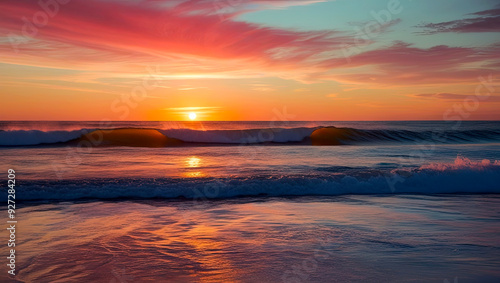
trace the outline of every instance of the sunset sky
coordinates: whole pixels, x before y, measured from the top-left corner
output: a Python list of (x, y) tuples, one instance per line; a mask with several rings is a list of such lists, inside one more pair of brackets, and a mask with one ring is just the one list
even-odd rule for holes
[(0, 5), (0, 120), (187, 120), (189, 113), (196, 113), (199, 120), (273, 120), (284, 113), (292, 120), (438, 120), (456, 118), (478, 120), (499, 120), (500, 114), (500, 2), (496, 0), (335, 0), (119, 0), (1, 0)]

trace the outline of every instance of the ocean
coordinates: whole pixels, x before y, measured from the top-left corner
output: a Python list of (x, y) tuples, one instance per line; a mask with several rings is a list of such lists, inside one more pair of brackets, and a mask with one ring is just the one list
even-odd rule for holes
[[(22, 282), (140, 282), (149, 281), (172, 282), (499, 282), (500, 259), (500, 121), (294, 122), (286, 121), (244, 122), (0, 122), (0, 156), (6, 181), (9, 168), (15, 170), (17, 218), (17, 281)], [(1, 196), (8, 199), (5, 189)]]

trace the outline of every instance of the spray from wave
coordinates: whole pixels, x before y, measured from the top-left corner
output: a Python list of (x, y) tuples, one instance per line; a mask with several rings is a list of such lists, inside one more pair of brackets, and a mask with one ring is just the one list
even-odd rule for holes
[(432, 163), (427, 165), (423, 165), (418, 169), (423, 170), (432, 170), (444, 172), (447, 171), (470, 170), (474, 170), (479, 171), (486, 170), (500, 166), (500, 160), (491, 161), (487, 159), (484, 159), (480, 161), (473, 161), (468, 158), (458, 155), (454, 162), (455, 163)]

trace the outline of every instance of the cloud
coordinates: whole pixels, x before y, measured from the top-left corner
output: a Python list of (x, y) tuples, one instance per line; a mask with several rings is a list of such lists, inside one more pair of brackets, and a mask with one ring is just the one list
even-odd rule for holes
[(476, 17), (438, 23), (433, 23), (423, 24), (416, 27), (428, 29), (421, 33), (426, 34), (433, 34), (447, 32), (465, 33), (478, 32), (500, 32), (500, 8), (497, 8), (470, 14)]
[(177, 89), (180, 91), (187, 91), (201, 89), (206, 89), (209, 87), (182, 87)]
[[(443, 45), (426, 48), (420, 48), (401, 42), (371, 50), (367, 48), (349, 58), (349, 63), (343, 53), (346, 43), (355, 42), (356, 34), (336, 30), (308, 31), (271, 27), (238, 20), (237, 15), (261, 9), (278, 9), (300, 5), (309, 5), (324, 1), (306, 0), (275, 1), (253, 0), (175, 0), (169, 1), (147, 0), (131, 0), (125, 1), (101, 0), (71, 1), (67, 4), (59, 6), (57, 13), (48, 19), (47, 24), (38, 27), (32, 23), (37, 14), (42, 10), (37, 1), (25, 0), (0, 0), (0, 31), (8, 36), (0, 39), (0, 62), (22, 65), (78, 70), (90, 81), (97, 82), (101, 78), (119, 77), (129, 79), (139, 79), (148, 73), (145, 66), (154, 66), (154, 76), (161, 79), (246, 78), (278, 77), (308, 83), (323, 80), (331, 80), (351, 85), (404, 85), (476, 82), (478, 76), (485, 76), (497, 71), (500, 60), (500, 45), (479, 48), (469, 47), (454, 47)], [(396, 19), (381, 27), (384, 32), (401, 21)], [(489, 17), (496, 13), (484, 11), (477, 13), (476, 17)], [(22, 31), (34, 28), (33, 37), (24, 37)], [(270, 91), (270, 87), (256, 87), (258, 91)], [(18, 53), (13, 52), (13, 44), (18, 48)], [(220, 14), (230, 15), (221, 19)], [(225, 9), (220, 3), (226, 4)]]
[(167, 108), (164, 110), (175, 111), (193, 111), (210, 110), (218, 110), (222, 108), (220, 107), (177, 107), (175, 108)]
[(493, 67), (500, 61), (500, 45), (495, 45), (481, 48), (463, 47), (453, 47), (442, 45), (429, 48), (419, 48), (403, 42), (397, 42), (388, 47), (368, 51), (352, 56), (349, 63), (343, 58), (336, 58), (323, 63), (322, 67), (326, 69), (333, 69), (328, 73), (317, 73), (311, 78), (320, 79), (330, 79), (349, 84), (397, 85), (455, 83), (476, 82), (478, 77), (498, 73), (497, 69)]
[(376, 34), (389, 32), (391, 28), (403, 21), (399, 18), (383, 23), (380, 23), (376, 21), (373, 20), (364, 22), (349, 22), (349, 24), (360, 29), (358, 31), (360, 30), (366, 34), (370, 34), (374, 33)]
[(299, 89), (295, 89), (292, 91), (297, 92), (309, 92), (312, 90), (305, 88), (297, 88)]
[(427, 98), (443, 100), (467, 100), (475, 97), (476, 98), (480, 101), (485, 102), (500, 102), (500, 98), (499, 96), (495, 96), (473, 95), (458, 94), (450, 93), (426, 93), (424, 94), (418, 94), (410, 95), (411, 97), (422, 98)]
[(276, 91), (276, 87), (275, 89), (272, 85), (266, 84), (250, 84), (251, 87), (252, 85), (252, 90), (262, 92), (269, 92)]
[[(217, 14), (213, 0), (194, 0), (175, 1), (166, 7), (162, 1), (72, 1), (65, 5), (60, 5), (57, 12), (43, 27), (36, 27), (36, 14), (41, 11), (37, 1), (22, 0), (16, 1), (8, 0), (0, 2), (0, 29), (9, 35), (9, 40), (19, 49), (19, 53), (14, 55), (10, 41), (3, 40), (0, 44), (0, 54), (4, 57), (10, 57), (7, 62), (21, 64), (37, 64), (56, 67), (70, 64), (77, 69), (93, 69), (97, 66), (108, 65), (108, 71), (135, 72), (134, 66), (154, 63), (168, 66), (171, 73), (206, 73), (229, 72), (240, 70), (242, 64), (248, 65), (247, 69), (256, 73), (265, 68), (271, 71), (287, 69), (307, 64), (318, 53), (327, 49), (340, 49), (341, 43), (347, 36), (337, 31), (299, 31), (268, 27), (232, 19), (222, 21)], [(262, 6), (283, 7), (297, 5), (305, 5), (322, 1), (273, 1), (243, 0), (225, 2), (236, 3), (256, 9)], [(272, 52), (276, 50), (293, 50), (294, 52), (285, 58), (274, 58)], [(27, 30), (33, 37), (23, 37)], [(240, 10), (238, 4), (235, 9)]]
[(252, 89), (255, 91), (264, 92), (269, 92), (276, 91), (276, 89), (269, 87), (257, 87)]
[(219, 112), (222, 110), (222, 107), (176, 107), (174, 108), (168, 108), (162, 109), (167, 111), (171, 114), (175, 115), (179, 117), (184, 117), (189, 114), (191, 113), (195, 113), (200, 117), (207, 117), (207, 115)]

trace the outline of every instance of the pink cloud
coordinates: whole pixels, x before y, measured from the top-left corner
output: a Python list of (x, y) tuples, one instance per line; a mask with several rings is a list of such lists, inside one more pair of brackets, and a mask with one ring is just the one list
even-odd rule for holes
[[(144, 73), (144, 65), (160, 66), (164, 76), (190, 75), (203, 77), (246, 77), (271, 75), (305, 81), (330, 80), (355, 84), (427, 84), (452, 82), (459, 83), (476, 80), (478, 76), (491, 74), (499, 64), (500, 46), (493, 46), (486, 48), (462, 48), (442, 45), (424, 49), (400, 42), (388, 47), (367, 51), (351, 56), (349, 62), (341, 55), (346, 43), (353, 42), (355, 35), (337, 31), (301, 31), (270, 27), (237, 20), (236, 15), (264, 7), (279, 8), (296, 5), (306, 5), (323, 1), (305, 0), (280, 1), (262, 0), (219, 1), (211, 0), (175, 0), (171, 1), (139, 0), (120, 1), (102, 0), (71, 1), (67, 4), (59, 5), (58, 12), (49, 17), (46, 25), (33, 25), (34, 15), (43, 11), (37, 1), (23, 0), (5, 0), (0, 2), (0, 31), (7, 35), (7, 41), (0, 41), (0, 54), (6, 63), (42, 66), (101, 72), (101, 76), (131, 75), (138, 72)], [(383, 32), (401, 21), (398, 18), (382, 27)], [(23, 37), (23, 31), (32, 33), (32, 37)], [(14, 53), (12, 44), (17, 45), (19, 53)], [(221, 18), (220, 13), (230, 16)], [(220, 3), (229, 5), (224, 8)]]
[[(448, 93), (426, 93), (422, 94), (419, 94), (411, 95), (412, 97), (421, 98), (426, 98), (444, 100), (463, 100), (470, 99), (471, 95), (460, 94)], [(475, 95), (475, 97), (481, 101), (486, 102), (500, 102), (500, 97), (496, 96)]]
[[(483, 48), (452, 47), (444, 45), (427, 48), (418, 48), (406, 43), (399, 42), (388, 47), (369, 51), (350, 57), (349, 63), (343, 58), (338, 58), (322, 63), (322, 67), (329, 69), (341, 68), (357, 70), (348, 74), (342, 73), (317, 74), (317, 78), (332, 79), (348, 83), (383, 84), (397, 85), (412, 84), (421, 84), (458, 83), (476, 81), (479, 76), (487, 76), (498, 71), (494, 67), (500, 60), (500, 47), (496, 45)], [(365, 67), (367, 71), (360, 69)]]
[[(208, 12), (214, 9), (213, 1), (184, 1), (175, 6), (161, 9), (156, 1), (142, 1), (138, 3), (101, 1), (92, 0), (84, 1), (72, 1), (60, 7), (59, 13), (49, 20), (47, 25), (39, 28), (34, 25), (26, 25), (21, 18), (25, 17), (32, 22), (32, 16), (41, 10), (36, 1), (1, 1), (0, 6), (2, 13), (0, 20), (1, 29), (10, 33), (20, 35), (23, 27), (27, 30), (36, 30), (35, 38), (42, 41), (60, 43), (98, 51), (127, 52), (157, 56), (191, 56), (203, 58), (232, 59), (255, 59), (270, 63), (273, 61), (267, 52), (277, 48), (298, 48), (300, 55), (293, 58), (298, 61), (306, 59), (321, 50), (340, 47), (339, 42), (344, 37), (337, 32), (303, 32), (265, 27), (250, 23), (234, 21), (223, 21), (216, 15)], [(20, 44), (21, 52), (30, 51), (30, 44)], [(292, 1), (288, 5), (312, 3), (314, 1)], [(277, 1), (253, 1), (258, 3), (277, 5)], [(252, 1), (245, 0), (248, 5)], [(37, 51), (45, 52), (44, 48)], [(198, 11), (204, 13), (192, 13)]]
[[(0, 1), (0, 32), (8, 36), (0, 43), (0, 62), (6, 63), (85, 71), (86, 80), (101, 82), (100, 78), (112, 77), (129, 78), (144, 76), (146, 66), (156, 66), (160, 71), (155, 73), (165, 79), (192, 78), (243, 78), (272, 76), (300, 80), (307, 74), (316, 70), (316, 63), (326, 59), (322, 52), (342, 49), (343, 43), (352, 39), (347, 33), (336, 31), (302, 31), (269, 27), (237, 20), (234, 15), (245, 12), (249, 9), (278, 8), (295, 5), (306, 5), (322, 1), (269, 1), (255, 0), (225, 1), (229, 3), (241, 3), (229, 11), (223, 10), (231, 17), (222, 19), (214, 0), (180, 0), (174, 1), (135, 0), (125, 1), (101, 0), (73, 1), (59, 6), (58, 13), (49, 18), (47, 25), (37, 26), (33, 24), (33, 16), (43, 11), (37, 1), (23, 0)], [(32, 37), (23, 37), (23, 29), (30, 32), (33, 27), (35, 31)], [(18, 49), (18, 53), (13, 52), (13, 45)]]

